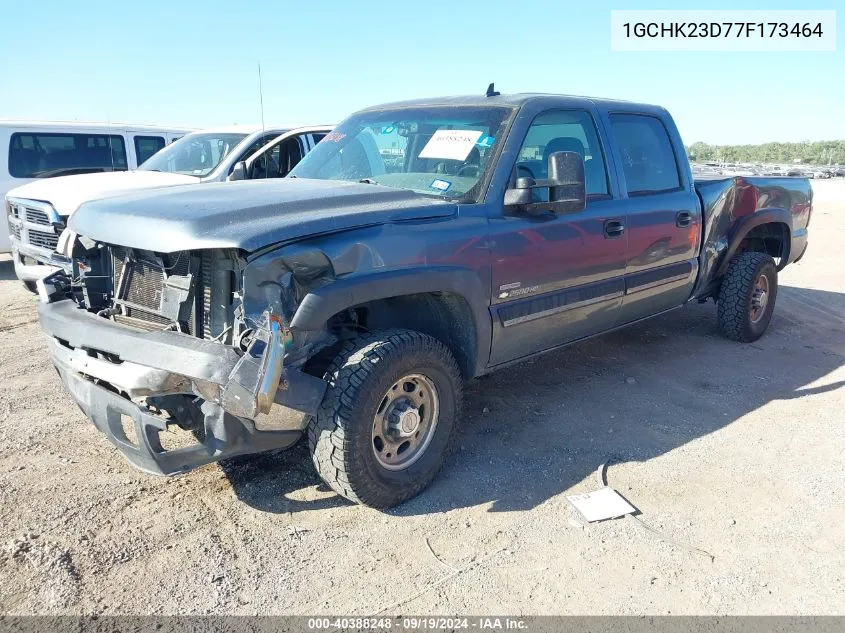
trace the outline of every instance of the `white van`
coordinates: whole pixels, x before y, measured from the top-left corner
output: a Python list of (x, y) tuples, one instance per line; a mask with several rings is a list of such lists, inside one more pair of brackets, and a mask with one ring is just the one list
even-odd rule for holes
[(44, 179), (10, 190), (6, 196), (6, 216), (11, 236), (12, 251), (16, 275), (33, 291), (38, 279), (66, 265), (65, 259), (56, 252), (61, 234), (70, 215), (84, 202), (144, 189), (233, 180), (283, 177), (331, 130), (333, 126), (314, 126), (297, 128), (233, 126), (190, 133), (158, 152), (137, 169), (120, 173), (92, 173)]
[[(73, 174), (119, 171), (134, 169), (162, 148), (191, 130), (185, 128), (99, 123), (15, 121), (0, 120), (0, 195), (4, 196), (9, 190), (37, 179)], [(6, 222), (0, 222), (0, 253), (10, 252), (10, 239)]]

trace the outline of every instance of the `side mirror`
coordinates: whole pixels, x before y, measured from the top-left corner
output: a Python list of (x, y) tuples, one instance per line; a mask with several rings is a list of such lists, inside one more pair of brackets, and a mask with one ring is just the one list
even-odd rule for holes
[(586, 206), (586, 188), (584, 168), (584, 160), (579, 153), (569, 151), (553, 152), (549, 157), (548, 171), (549, 175), (549, 200), (555, 206), (552, 210), (556, 213), (568, 213), (582, 211)]
[[(548, 160), (548, 180), (535, 180), (531, 178), (517, 178), (514, 188), (506, 190), (504, 202), (506, 206), (515, 206), (529, 213), (552, 212), (556, 214), (572, 213), (584, 210), (586, 206), (586, 189), (583, 158), (576, 152), (565, 151), (552, 153)], [(548, 201), (532, 202), (532, 189), (548, 188)]]
[(246, 165), (245, 161), (238, 161), (233, 167), (232, 171), (229, 175), (227, 179), (229, 181), (234, 181), (245, 180), (247, 177), (247, 172)]

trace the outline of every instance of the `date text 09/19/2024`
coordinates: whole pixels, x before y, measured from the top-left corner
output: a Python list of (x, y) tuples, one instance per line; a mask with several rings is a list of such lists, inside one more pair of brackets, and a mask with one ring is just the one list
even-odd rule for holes
[(336, 617), (309, 618), (307, 625), (309, 630), (388, 630), (392, 629), (413, 631), (428, 630), (444, 630), (448, 631), (477, 629), (482, 630), (528, 630), (528, 622), (521, 618), (499, 617), (478, 617), (474, 618), (458, 617), (419, 617), (407, 616), (402, 618), (380, 617)]

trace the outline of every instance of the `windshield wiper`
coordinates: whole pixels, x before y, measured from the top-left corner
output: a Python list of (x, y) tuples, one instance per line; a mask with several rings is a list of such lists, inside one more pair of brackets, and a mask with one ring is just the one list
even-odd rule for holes
[(373, 179), (369, 178), (363, 178), (358, 180), (359, 183), (369, 184), (378, 185), (379, 183)]

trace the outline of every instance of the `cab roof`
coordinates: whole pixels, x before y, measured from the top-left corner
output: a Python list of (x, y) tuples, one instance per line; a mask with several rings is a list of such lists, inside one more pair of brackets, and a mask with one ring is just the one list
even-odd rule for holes
[(409, 107), (438, 106), (458, 107), (462, 106), (471, 107), (498, 106), (520, 107), (532, 102), (546, 102), (547, 105), (565, 107), (602, 107), (608, 109), (633, 109), (653, 110), (659, 107), (630, 101), (546, 93), (528, 93), (502, 94), (489, 97), (483, 94), (474, 95), (452, 96), (418, 99), (393, 102), (365, 108), (360, 112), (375, 111), (385, 109)]

